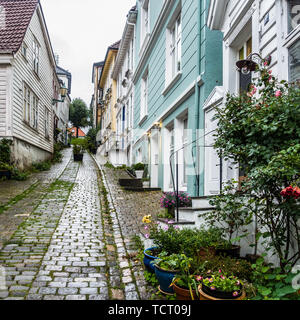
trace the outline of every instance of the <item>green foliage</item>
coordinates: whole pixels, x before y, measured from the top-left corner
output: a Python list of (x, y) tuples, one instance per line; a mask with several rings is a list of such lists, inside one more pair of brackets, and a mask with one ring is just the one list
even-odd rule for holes
[(7, 139), (4, 139), (0, 140), (0, 163), (3, 163), (10, 164), (11, 150), (12, 141)]
[(146, 282), (151, 285), (151, 286), (156, 287), (160, 284), (159, 283), (156, 277), (155, 273), (152, 273), (145, 270), (144, 273), (144, 277)]
[(156, 259), (154, 263), (159, 267), (164, 270), (171, 271), (177, 271), (179, 270), (181, 265), (182, 255), (178, 254), (174, 254), (168, 255), (168, 253), (167, 252), (163, 252), (159, 254), (158, 259)]
[(18, 181), (23, 181), (27, 180), (27, 179), (30, 174), (30, 172), (26, 171), (21, 171), (18, 169), (14, 167), (13, 166), (12, 175), (12, 179)]
[(266, 264), (263, 258), (260, 258), (252, 266), (253, 272), (253, 284), (255, 288), (255, 295), (254, 300), (300, 300), (300, 296), (297, 292), (297, 289), (292, 287), (292, 282), (296, 275), (292, 273), (291, 265), (286, 265), (283, 273), (281, 268), (275, 268), (270, 264)]
[[(300, 180), (300, 148), (299, 144), (300, 138), (300, 88), (296, 85), (290, 85), (285, 81), (278, 81), (267, 68), (261, 68), (251, 87), (251, 92), (238, 96), (228, 94), (225, 107), (217, 108), (216, 118), (218, 125), (215, 144), (218, 154), (226, 160), (230, 159), (237, 164), (242, 164), (247, 178), (242, 184), (242, 191), (248, 194), (248, 208), (254, 205), (258, 224), (257, 239), (263, 235), (266, 250), (271, 250), (279, 259), (282, 272), (290, 262), (293, 266), (300, 257), (300, 231), (298, 223), (300, 209), (297, 200), (287, 200), (280, 195), (282, 189), (291, 185), (296, 187)], [(229, 209), (230, 197), (225, 198), (225, 210)], [(235, 208), (237, 212), (241, 212), (242, 208)], [(292, 244), (295, 254), (291, 254)]]
[(131, 167), (135, 170), (144, 170), (145, 169), (145, 165), (142, 163), (138, 163), (136, 164), (135, 164)]
[(163, 250), (170, 254), (177, 253), (175, 254), (183, 253), (189, 257), (197, 256), (201, 248), (207, 248), (217, 246), (222, 240), (222, 234), (220, 230), (216, 228), (210, 228), (207, 230), (203, 228), (199, 229), (184, 229), (180, 230), (175, 228), (171, 223), (168, 227), (169, 228), (152, 230), (151, 236), (154, 240), (154, 244)]
[(49, 161), (45, 161), (43, 162), (33, 163), (32, 166), (33, 171), (46, 171), (50, 170), (51, 166), (51, 162)]
[(88, 117), (88, 112), (89, 114), (87, 107), (85, 103), (82, 99), (78, 98), (75, 98), (70, 105), (70, 110), (69, 117), (70, 115), (70, 120), (74, 127), (78, 128), (80, 127), (84, 127), (88, 125), (87, 119)]
[(195, 271), (199, 274), (205, 275), (210, 272), (217, 272), (221, 269), (224, 273), (237, 276), (240, 279), (250, 281), (252, 278), (252, 273), (251, 264), (247, 261), (242, 259), (238, 259), (232, 258), (228, 256), (224, 257), (225, 256), (208, 256), (206, 257), (200, 257), (197, 260), (197, 265), (198, 269)]
[(216, 290), (224, 292), (233, 292), (233, 296), (237, 296), (240, 291), (243, 284), (237, 277), (232, 275), (228, 275), (221, 270), (219, 270), (219, 271), (208, 276), (203, 279), (203, 284), (213, 290)]
[(85, 140), (86, 138), (87, 149), (90, 152), (94, 154), (96, 154), (97, 149), (96, 144), (96, 138), (98, 130), (99, 129), (90, 129), (87, 134)]
[(62, 161), (62, 158), (63, 156), (61, 152), (63, 150), (64, 146), (63, 147), (62, 143), (55, 143), (54, 146), (54, 151), (51, 162), (54, 163), (58, 163)]
[(84, 152), (87, 148), (87, 141), (85, 139), (77, 138), (78, 139), (73, 139), (72, 141), (73, 149), (73, 153), (76, 154), (80, 154), (84, 153)]
[(238, 235), (239, 232), (243, 231), (242, 228), (246, 226), (252, 222), (253, 213), (254, 209), (247, 201), (244, 195), (234, 189), (234, 182), (229, 182), (227, 186), (222, 190), (220, 194), (214, 197), (210, 201), (210, 203), (215, 209), (206, 213), (202, 214), (206, 221), (209, 225), (214, 226), (217, 222), (222, 228), (229, 239), (229, 241), (233, 240), (233, 236), (234, 234)]

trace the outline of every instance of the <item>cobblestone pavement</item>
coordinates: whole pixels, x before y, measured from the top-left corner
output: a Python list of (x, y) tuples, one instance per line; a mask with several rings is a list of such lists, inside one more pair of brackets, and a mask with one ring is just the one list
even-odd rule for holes
[[(101, 168), (104, 185), (108, 193), (108, 199), (110, 211), (110, 215), (114, 223), (114, 227), (121, 234), (116, 238), (118, 257), (120, 262), (120, 267), (122, 271), (122, 275), (129, 274), (125, 281), (129, 281), (128, 288), (132, 289), (131, 293), (127, 293), (126, 299), (135, 299), (135, 292), (133, 284), (138, 288), (137, 293), (141, 300), (146, 300), (150, 299), (154, 289), (148, 286), (144, 278), (144, 269), (139, 259), (137, 259), (137, 252), (135, 248), (135, 243), (133, 237), (143, 233), (142, 216), (150, 214), (155, 218), (156, 214), (164, 212), (160, 207), (159, 199), (162, 195), (161, 191), (141, 192), (136, 192), (126, 191), (119, 185), (118, 180), (120, 176), (120, 170), (109, 169), (102, 165)], [(127, 267), (129, 264), (129, 270)], [(131, 275), (129, 271), (131, 269)]]
[(62, 151), (63, 155), (63, 159), (61, 163), (58, 163), (52, 166), (50, 171), (41, 172), (32, 174), (28, 180), (24, 181), (4, 181), (0, 183), (0, 205), (6, 205), (5, 210), (0, 215), (0, 249), (6, 241), (8, 241), (18, 227), (31, 213), (37, 205), (49, 187), (51, 183), (59, 177), (65, 169), (71, 158), (72, 151), (70, 148)]
[[(126, 300), (149, 299), (151, 295), (144, 279), (144, 269), (137, 255), (132, 237), (139, 234), (141, 225), (141, 219), (144, 214), (152, 214), (158, 210), (160, 192), (138, 193), (124, 191), (119, 187), (117, 173), (97, 164), (89, 155), (85, 154), (82, 164), (75, 163), (70, 157), (71, 154), (69, 150), (65, 155), (63, 162), (42, 178), (36, 188), (38, 195), (35, 199), (34, 207), (10, 238), (0, 252), (0, 299), (15, 300)], [(20, 208), (13, 207), (2, 214), (7, 214), (12, 210), (23, 212)], [(3, 277), (5, 276), (5, 287), (1, 288)], [(0, 223), (5, 220), (0, 214)]]

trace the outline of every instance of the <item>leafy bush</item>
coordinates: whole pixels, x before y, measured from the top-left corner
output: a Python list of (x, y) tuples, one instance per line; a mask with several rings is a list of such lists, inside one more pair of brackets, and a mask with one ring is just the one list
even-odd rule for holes
[(290, 265), (286, 265), (283, 273), (281, 268), (275, 268), (270, 264), (266, 264), (263, 258), (259, 258), (256, 262), (257, 263), (252, 265), (253, 273), (252, 281), (255, 289), (255, 293), (254, 300), (300, 300), (300, 296), (297, 292), (298, 288), (293, 288), (292, 284), (294, 279), (296, 278), (296, 274), (292, 273), (292, 269)]
[(78, 139), (73, 139), (72, 141), (73, 149), (73, 153), (76, 154), (82, 154), (87, 148), (87, 143), (85, 139), (76, 138)]
[(144, 170), (145, 169), (145, 165), (142, 163), (136, 163), (138, 164), (134, 164), (132, 167), (134, 170), (139, 171), (140, 170)]
[(45, 161), (43, 162), (33, 163), (32, 166), (33, 171), (46, 171), (50, 170), (51, 166), (51, 162), (49, 161)]
[(58, 163), (62, 161), (62, 156), (63, 158), (61, 151), (63, 150), (64, 146), (60, 143), (55, 143), (54, 146), (54, 151), (52, 159), (52, 163)]
[(27, 180), (27, 179), (30, 174), (30, 172), (26, 171), (21, 171), (18, 169), (14, 167), (13, 166), (12, 175), (12, 179), (18, 181), (23, 181)]
[(10, 164), (11, 150), (12, 141), (7, 139), (4, 139), (0, 140), (0, 162), (8, 164)]

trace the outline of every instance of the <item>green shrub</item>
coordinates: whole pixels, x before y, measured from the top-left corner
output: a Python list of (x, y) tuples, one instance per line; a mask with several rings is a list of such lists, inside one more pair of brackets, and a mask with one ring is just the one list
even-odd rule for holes
[(51, 162), (49, 161), (43, 161), (45, 162), (41, 162), (33, 163), (32, 166), (33, 171), (46, 171), (50, 170), (51, 166)]
[(0, 140), (0, 162), (3, 163), (10, 164), (11, 149), (12, 141), (7, 139), (4, 139)]
[(138, 163), (136, 164), (135, 164), (131, 167), (135, 170), (139, 170), (137, 171), (141, 170), (144, 170), (145, 169), (145, 165), (142, 163)]

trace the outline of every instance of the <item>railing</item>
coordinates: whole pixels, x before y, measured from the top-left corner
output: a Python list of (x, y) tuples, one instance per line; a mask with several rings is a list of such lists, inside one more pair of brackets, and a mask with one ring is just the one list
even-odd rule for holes
[[(216, 131), (216, 129), (207, 133), (187, 144), (175, 151), (171, 153), (169, 160), (173, 187), (174, 193), (175, 196), (176, 194), (176, 222), (179, 222), (179, 170), (178, 155), (180, 151), (193, 144), (194, 144), (208, 135)], [(196, 163), (194, 155), (194, 149), (199, 148), (213, 148), (213, 146), (208, 146), (204, 144), (205, 145), (199, 146), (194, 146), (192, 149), (191, 154), (192, 152), (193, 165), (197, 182), (197, 188), (199, 189), (200, 182), (199, 175), (197, 172)], [(220, 190), (222, 190), (222, 169), (223, 171), (222, 156), (220, 159)], [(176, 182), (175, 184), (174, 174), (172, 166), (172, 159), (175, 154), (176, 156), (176, 161), (175, 165), (176, 171), (175, 176), (176, 174)]]

